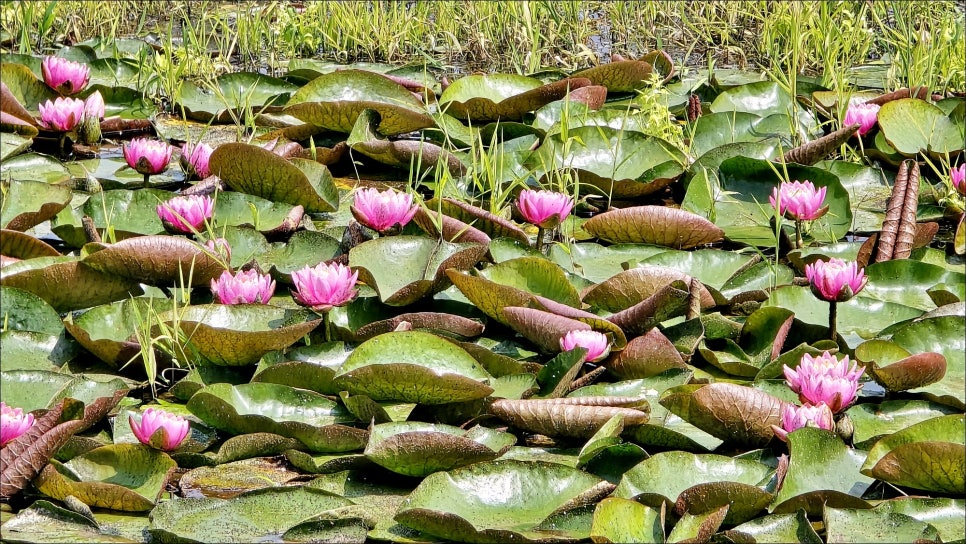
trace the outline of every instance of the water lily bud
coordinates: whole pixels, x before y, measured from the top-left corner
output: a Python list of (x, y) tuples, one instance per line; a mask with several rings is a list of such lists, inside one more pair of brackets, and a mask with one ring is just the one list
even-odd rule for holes
[(962, 195), (966, 196), (966, 162), (957, 168), (951, 168), (950, 175), (951, 181), (955, 189)]
[(538, 191), (526, 189), (522, 191), (518, 197), (517, 206), (526, 221), (543, 229), (555, 227), (565, 220), (572, 210), (573, 202), (569, 196), (561, 193), (543, 190)]
[(353, 215), (360, 223), (381, 233), (385, 232), (395, 227), (403, 227), (410, 221), (418, 210), (418, 206), (413, 204), (411, 194), (398, 192), (391, 189), (381, 192), (373, 188), (367, 188), (355, 192), (354, 203), (350, 208)]
[(167, 451), (174, 450), (181, 444), (188, 434), (190, 427), (189, 422), (182, 417), (162, 410), (150, 407), (141, 414), (140, 422), (133, 415), (129, 416), (129, 423), (132, 431), (137, 439), (142, 443), (150, 446), (152, 435), (160, 430), (161, 434), (160, 443), (160, 449)]
[(268, 274), (262, 275), (255, 270), (241, 271), (234, 275), (226, 269), (217, 280), (211, 280), (211, 291), (219, 303), (228, 305), (241, 304), (252, 304), (257, 303), (268, 304), (274, 292), (276, 284)]
[(352, 271), (349, 267), (339, 263), (327, 264), (323, 262), (314, 267), (305, 266), (291, 275), (295, 289), (293, 296), (297, 303), (311, 308), (316, 311), (326, 312), (335, 307), (344, 305), (353, 299), (358, 292), (354, 288), (358, 277), (358, 271)]
[(182, 146), (182, 150), (181, 163), (183, 168), (189, 175), (193, 173), (200, 179), (206, 179), (210, 174), (209, 162), (210, 157), (214, 150), (211, 146), (203, 142), (199, 142), (194, 144), (186, 143)]
[(223, 238), (217, 238), (213, 239), (210, 239), (205, 243), (205, 247), (215, 254), (219, 256), (225, 260), (225, 262), (230, 262), (232, 253), (229, 242)]
[(149, 175), (159, 174), (167, 168), (172, 155), (172, 147), (165, 142), (146, 138), (137, 138), (123, 145), (123, 154), (128, 165), (139, 173)]
[(864, 271), (859, 269), (855, 261), (847, 262), (836, 258), (832, 258), (827, 261), (816, 261), (805, 266), (806, 277), (810, 283), (812, 292), (816, 297), (828, 302), (843, 302), (849, 300), (863, 289), (869, 279), (864, 276)]
[(845, 127), (854, 124), (861, 125), (857, 131), (858, 136), (863, 136), (872, 130), (877, 121), (877, 115), (880, 108), (878, 104), (863, 103), (851, 100), (842, 123)]
[(89, 82), (90, 68), (84, 64), (53, 56), (46, 56), (41, 63), (41, 71), (45, 83), (52, 88), (63, 94), (70, 95), (75, 94), (83, 90)]

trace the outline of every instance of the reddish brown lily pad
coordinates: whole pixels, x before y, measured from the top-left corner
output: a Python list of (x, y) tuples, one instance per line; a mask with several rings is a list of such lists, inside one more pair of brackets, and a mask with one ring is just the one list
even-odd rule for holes
[(645, 378), (659, 374), (671, 368), (688, 369), (679, 351), (659, 329), (653, 328), (644, 335), (637, 337), (628, 342), (624, 349), (608, 359), (605, 364), (608, 369), (623, 380)]
[[(654, 265), (643, 265), (619, 273), (589, 289), (584, 293), (583, 302), (607, 311), (616, 312), (626, 309), (643, 301), (674, 281), (679, 280), (690, 285), (691, 277), (673, 268)], [(702, 283), (698, 290), (702, 308), (714, 307), (715, 303), (711, 294)]]
[(774, 436), (771, 426), (781, 426), (781, 412), (785, 402), (763, 391), (750, 387), (729, 383), (719, 382), (702, 386), (696, 390), (674, 388), (665, 393), (660, 402), (666, 408), (695, 426), (721, 439), (749, 447), (760, 447), (768, 443)]
[(610, 93), (632, 92), (645, 86), (653, 70), (653, 66), (649, 63), (642, 60), (625, 60), (600, 65), (572, 74), (571, 78), (585, 78), (590, 80), (593, 85), (605, 86)]
[(612, 243), (648, 243), (680, 249), (687, 249), (723, 240), (724, 233), (721, 229), (703, 217), (684, 210), (662, 206), (637, 206), (605, 212), (584, 222), (583, 228), (592, 235)]
[(495, 415), (519, 428), (544, 435), (586, 439), (591, 437), (611, 418), (618, 415), (623, 416), (625, 428), (645, 424), (649, 419), (650, 408), (646, 400), (635, 397), (574, 397), (559, 399), (534, 399), (518, 400), (500, 399), (490, 404), (490, 411)]
[(82, 249), (87, 255), (82, 262), (101, 272), (135, 280), (141, 283), (162, 286), (179, 285), (190, 278), (190, 286), (208, 285), (211, 280), (219, 276), (225, 269), (224, 265), (211, 253), (198, 244), (185, 238), (172, 236), (151, 235), (131, 238), (112, 244), (94, 243), (88, 244)]

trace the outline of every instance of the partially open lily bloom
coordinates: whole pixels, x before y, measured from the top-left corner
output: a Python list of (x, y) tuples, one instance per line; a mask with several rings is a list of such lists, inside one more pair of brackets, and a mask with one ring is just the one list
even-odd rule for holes
[(48, 100), (38, 106), (40, 114), (40, 124), (48, 130), (66, 132), (73, 130), (83, 120), (85, 113), (85, 101), (80, 99), (58, 97), (53, 101)]
[(847, 262), (836, 258), (832, 258), (827, 261), (816, 261), (805, 266), (805, 274), (810, 283), (812, 292), (816, 297), (829, 302), (843, 302), (849, 300), (863, 289), (869, 279), (864, 276), (864, 271), (859, 269), (857, 263), (853, 261)]
[(123, 145), (123, 154), (128, 165), (139, 173), (147, 175), (159, 174), (166, 169), (171, 159), (173, 148), (165, 142), (146, 138), (137, 138)]
[(213, 202), (211, 198), (205, 195), (190, 195), (175, 197), (157, 206), (157, 212), (165, 227), (180, 233), (189, 233), (198, 232), (203, 227), (206, 220), (211, 218), (213, 213)]
[(962, 195), (966, 196), (966, 162), (957, 168), (951, 168), (950, 175), (951, 181), (955, 189)]
[(85, 102), (84, 112), (86, 117), (99, 120), (104, 118), (106, 111), (105, 103), (103, 97), (99, 91), (96, 91), (88, 96)]
[(46, 56), (41, 63), (41, 71), (45, 83), (62, 94), (70, 95), (78, 93), (86, 87), (89, 81), (90, 67), (84, 64), (53, 56)]
[(831, 409), (823, 402), (816, 405), (805, 404), (800, 406), (788, 404), (784, 406), (781, 417), (782, 427), (772, 425), (771, 427), (777, 437), (786, 442), (788, 433), (806, 426), (813, 426), (827, 430), (834, 430), (834, 415)]
[(20, 408), (13, 408), (0, 401), (0, 447), (4, 446), (9, 442), (17, 438), (22, 435), (30, 429), (34, 422), (34, 417), (31, 413), (26, 413)]
[(230, 262), (232, 253), (231, 252), (231, 248), (229, 242), (223, 238), (217, 238), (213, 239), (209, 239), (204, 246), (214, 254), (220, 256), (226, 263)]
[(175, 450), (188, 435), (190, 429), (189, 422), (183, 417), (162, 410), (149, 407), (143, 412), (138, 422), (133, 415), (129, 416), (129, 423), (132, 431), (137, 439), (145, 445), (151, 445), (151, 438), (154, 433), (161, 430), (161, 438), (160, 449), (167, 451)]
[(354, 203), (350, 209), (357, 221), (379, 232), (384, 233), (395, 226), (404, 227), (414, 216), (419, 207), (413, 204), (411, 194), (399, 192), (390, 189), (381, 192), (374, 188), (366, 188), (355, 192)]
[(817, 219), (827, 212), (828, 208), (823, 206), (827, 190), (826, 187), (815, 188), (814, 184), (809, 180), (801, 181), (796, 180), (791, 182), (781, 182), (779, 187), (774, 188), (769, 200), (772, 206), (778, 209), (780, 215), (787, 215), (793, 219), (801, 221), (809, 221)]
[(851, 364), (847, 355), (841, 361), (827, 351), (816, 357), (805, 353), (796, 369), (792, 369), (785, 365), (783, 371), (790, 389), (799, 394), (800, 402), (814, 404), (825, 403), (833, 413), (837, 413), (850, 405), (856, 398), (860, 386), (859, 381), (864, 372), (864, 368), (858, 368), (854, 361)]
[(209, 161), (214, 148), (203, 142), (199, 142), (194, 144), (188, 143), (183, 144), (182, 149), (182, 165), (188, 174), (193, 173), (199, 178), (204, 179), (210, 175)]
[(327, 264), (323, 262), (314, 267), (305, 266), (291, 275), (295, 290), (293, 297), (300, 304), (311, 308), (316, 311), (326, 312), (335, 307), (344, 305), (353, 299), (358, 292), (354, 288), (358, 277), (358, 271), (352, 271), (349, 267), (339, 263)]
[(558, 192), (543, 190), (538, 191), (526, 189), (520, 193), (517, 203), (518, 208), (526, 221), (544, 229), (555, 227), (565, 220), (572, 210), (573, 202), (569, 196)]
[(872, 130), (877, 121), (877, 117), (880, 106), (876, 104), (864, 103), (851, 100), (842, 123), (845, 127), (854, 124), (861, 125), (857, 131), (858, 136), (863, 136)]
[(609, 352), (609, 342), (606, 335), (597, 331), (586, 329), (568, 331), (560, 340), (560, 346), (563, 351), (569, 351), (578, 347), (582, 347), (588, 350), (584, 361), (595, 362), (605, 358)]
[(211, 280), (211, 288), (212, 292), (219, 303), (228, 305), (241, 304), (252, 304), (256, 303), (267, 304), (274, 293), (276, 284), (268, 274), (262, 275), (255, 270), (241, 271), (234, 275), (226, 269), (217, 280)]

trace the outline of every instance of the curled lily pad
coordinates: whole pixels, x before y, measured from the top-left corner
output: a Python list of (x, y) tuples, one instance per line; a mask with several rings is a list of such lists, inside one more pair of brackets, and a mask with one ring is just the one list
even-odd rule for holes
[(22, 260), (37, 257), (61, 256), (59, 252), (51, 246), (35, 237), (29, 234), (13, 230), (4, 229), (0, 229), (0, 255)]
[(757, 461), (710, 454), (694, 454), (682, 451), (669, 451), (656, 454), (643, 461), (625, 473), (614, 492), (615, 497), (634, 499), (653, 508), (659, 508), (663, 502), (668, 508), (676, 502), (691, 505), (691, 513), (703, 513), (727, 504), (732, 503), (731, 519), (748, 519), (766, 506), (772, 495), (757, 486), (770, 477), (773, 468)]
[(593, 85), (605, 86), (610, 93), (632, 92), (642, 88), (646, 85), (654, 68), (652, 64), (643, 60), (630, 60), (616, 61), (603, 64), (574, 73), (571, 77), (589, 79)]
[(453, 175), (457, 177), (465, 174), (466, 168), (457, 156), (451, 153), (446, 149), (429, 141), (417, 140), (390, 140), (377, 134), (376, 127), (379, 123), (379, 114), (376, 110), (366, 109), (361, 112), (346, 142), (351, 149), (389, 166), (405, 169), (413, 168), (423, 172), (431, 171), (441, 164)]
[(615, 129), (608, 126), (586, 126), (568, 130), (568, 140), (564, 141), (561, 134), (550, 135), (539, 149), (526, 160), (526, 165), (536, 170), (539, 175), (561, 170), (573, 170), (581, 183), (595, 187), (592, 191), (610, 195), (616, 198), (635, 198), (653, 193), (667, 186), (683, 174), (687, 161), (685, 155), (671, 144), (659, 138), (638, 132)]
[(312, 451), (321, 452), (338, 452), (351, 451), (363, 447), (368, 436), (366, 431), (342, 425), (354, 421), (353, 417), (336, 403), (314, 392), (282, 385), (267, 383), (253, 383), (234, 386), (222, 383), (212, 385), (200, 390), (192, 396), (187, 405), (189, 411), (210, 426), (234, 434), (266, 432), (297, 439)]
[(946, 358), (946, 373), (940, 381), (926, 386), (920, 391), (931, 400), (952, 406), (962, 410), (966, 407), (966, 358), (966, 321), (960, 315), (947, 315), (925, 318), (908, 324), (893, 332), (891, 341), (912, 354), (929, 353), (940, 353)]
[(232, 189), (270, 200), (303, 207), (307, 213), (336, 211), (338, 204), (338, 192), (325, 165), (302, 159), (287, 160), (259, 146), (241, 143), (227, 143), (219, 146), (211, 155), (209, 166), (212, 173), (217, 175)]
[(623, 416), (625, 426), (630, 427), (646, 423), (649, 418), (649, 405), (645, 399), (632, 397), (575, 397), (563, 399), (527, 399), (519, 400), (501, 399), (493, 402), (490, 406), (490, 412), (517, 427), (544, 435), (586, 439), (592, 436), (614, 416)]
[(457, 337), (468, 338), (477, 336), (483, 332), (484, 326), (478, 321), (450, 313), (419, 312), (401, 314), (386, 320), (372, 322), (355, 331), (356, 340), (363, 341), (377, 335), (391, 332), (403, 323), (409, 323), (413, 329), (427, 329), (434, 332)]
[(316, 314), (302, 310), (288, 310), (263, 304), (241, 305), (212, 304), (201, 306), (191, 306), (161, 315), (169, 326), (178, 326), (187, 338), (186, 347), (208, 363), (225, 366), (242, 366), (255, 363), (266, 353), (288, 347), (313, 330), (321, 321)]
[(509, 307), (503, 309), (503, 314), (510, 327), (535, 344), (544, 352), (554, 353), (560, 350), (560, 340), (569, 332), (575, 330), (592, 330), (591, 326), (576, 320), (533, 308)]
[(607, 212), (593, 217), (584, 223), (583, 228), (592, 235), (612, 243), (646, 243), (681, 249), (686, 249), (722, 240), (723, 231), (702, 217), (683, 210), (661, 206), (637, 206)]
[(680, 353), (667, 337), (658, 328), (652, 328), (648, 332), (629, 341), (625, 348), (608, 359), (605, 364), (608, 369), (622, 379), (633, 379), (646, 378), (660, 374), (672, 368), (686, 369), (687, 367)]
[(89, 506), (126, 511), (146, 511), (152, 509), (163, 488), (170, 470), (178, 466), (167, 454), (140, 444), (118, 444), (97, 448), (74, 458), (63, 466), (54, 460), (41, 472), (35, 483), (39, 490), (56, 499), (63, 500), (69, 495), (76, 497)]
[(120, 241), (113, 244), (92, 243), (84, 246), (83, 251), (86, 255), (83, 260), (85, 264), (103, 273), (131, 279), (145, 284), (164, 286), (180, 285), (190, 280), (190, 286), (203, 286), (208, 284), (225, 270), (225, 266), (216, 255), (205, 249), (199, 244), (182, 237), (170, 236), (142, 236)]
[[(874, 339), (859, 345), (856, 351), (856, 358), (864, 363), (868, 374), (880, 385), (888, 391), (902, 391), (922, 387), (942, 380), (946, 372), (947, 363), (945, 358), (941, 353), (930, 352), (911, 355), (904, 349), (890, 341)], [(898, 360), (893, 359), (895, 355), (899, 355)]]
[(618, 497), (608, 497), (598, 503), (595, 508), (591, 536), (592, 541), (596, 543), (623, 542), (627, 543), (638, 542), (665, 542), (664, 525), (664, 514), (661, 510), (652, 508), (635, 501)]
[(569, 542), (589, 537), (589, 525), (581, 530), (541, 529), (541, 524), (554, 514), (571, 511), (580, 505), (595, 501), (610, 492), (612, 486), (596, 477), (569, 467), (553, 463), (499, 460), (476, 464), (446, 472), (438, 472), (426, 477), (401, 505), (394, 519), (403, 525), (445, 539), (464, 542)]
[[(541, 87), (541, 82), (534, 78), (512, 74), (489, 74), (487, 75), (469, 75), (456, 80), (444, 90), (439, 99), (440, 109), (448, 114), (457, 118), (475, 121), (484, 120), (494, 120), (509, 114), (516, 119), (527, 110), (520, 111), (506, 107), (501, 108), (501, 103)], [(535, 109), (544, 104), (539, 104), (529, 110)]]
[(811, 526), (805, 511), (801, 509), (794, 513), (786, 514), (775, 514), (759, 517), (724, 532), (723, 534), (735, 542), (742, 542), (744, 538), (752, 539), (756, 542), (797, 542), (803, 544), (820, 544), (824, 542)]
[(172, 193), (157, 189), (140, 189), (136, 191), (121, 189), (94, 194), (79, 207), (66, 209), (51, 220), (53, 232), (70, 245), (76, 247), (81, 247), (87, 242), (81, 222), (83, 216), (90, 216), (98, 232), (104, 237), (108, 227), (112, 228), (116, 241), (141, 234), (160, 234), (165, 231), (156, 210), (158, 205), (172, 197)]
[(479, 426), (466, 430), (447, 425), (416, 422), (381, 423), (373, 426), (365, 452), (366, 457), (377, 464), (404, 475), (422, 477), (437, 471), (443, 471), (478, 462), (493, 460), (512, 446), (517, 439), (513, 435)]
[(362, 343), (348, 357), (335, 377), (336, 383), (354, 395), (366, 395), (375, 400), (394, 400), (427, 404), (440, 404), (481, 399), (492, 393), (493, 389), (486, 383), (492, 378), (466, 351), (448, 341), (431, 334), (419, 331), (389, 333), (377, 336)]
[(209, 498), (178, 498), (161, 503), (152, 513), (150, 533), (163, 541), (177, 539), (185, 541), (213, 541), (239, 543), (250, 542), (262, 539), (276, 538), (290, 528), (305, 520), (323, 513), (351, 505), (353, 501), (327, 492), (303, 486), (290, 487), (275, 487), (252, 491), (231, 499)]
[(687, 302), (688, 296), (687, 287), (679, 280), (675, 280), (670, 284), (664, 287), (643, 301), (607, 318), (611, 322), (620, 327), (627, 336), (642, 334), (665, 320), (684, 314), (687, 309)]
[(510, 238), (529, 245), (529, 236), (513, 222), (480, 208), (453, 198), (443, 198), (439, 200), (434, 199), (427, 201), (426, 205), (429, 210), (441, 210), (445, 215), (469, 224), (483, 232), (492, 238)]
[(5, 189), (0, 202), (0, 227), (11, 230), (24, 231), (53, 217), (67, 206), (71, 199), (71, 191), (68, 187), (60, 185), (54, 185), (41, 181), (13, 179)]
[(966, 533), (966, 502), (962, 499), (939, 498), (900, 497), (879, 503), (874, 510), (878, 512), (900, 513), (929, 524), (935, 527), (943, 541), (953, 541), (960, 535)]
[(944, 493), (960, 493), (966, 484), (966, 446), (964, 442), (966, 434), (966, 421), (962, 414), (950, 414), (921, 422), (901, 430), (878, 441), (869, 452), (861, 469), (862, 474), (897, 485)]
[(769, 510), (774, 513), (792, 513), (803, 507), (810, 515), (820, 515), (822, 504), (838, 508), (868, 508), (872, 507), (860, 497), (872, 483), (872, 479), (860, 474), (859, 470), (866, 458), (866, 452), (847, 447), (837, 435), (822, 429), (805, 427), (788, 434), (790, 457), (788, 469), (781, 488)]
[(435, 125), (423, 103), (401, 85), (379, 74), (361, 70), (349, 69), (319, 76), (294, 93), (286, 105), (284, 112), (310, 124), (334, 131), (349, 133), (361, 112), (366, 109), (372, 109), (378, 112), (381, 119), (378, 129), (382, 135), (391, 135), (410, 132)]
[(73, 337), (89, 351), (113, 368), (119, 368), (136, 358), (140, 357), (141, 347), (134, 336), (139, 325), (149, 318), (153, 300), (139, 297), (94, 307), (79, 315), (68, 315), (64, 321), (64, 325)]
[(750, 387), (729, 383), (719, 382), (701, 386), (695, 390), (676, 388), (666, 391), (660, 402), (664, 407), (701, 429), (719, 438), (753, 447), (764, 445), (774, 437), (771, 425), (781, 426), (780, 415), (784, 402), (766, 393)]
[[(675, 280), (682, 280), (686, 285), (690, 283), (691, 277), (675, 268), (664, 266), (644, 264), (619, 273), (589, 289), (583, 295), (583, 302), (604, 310), (612, 312), (618, 312), (641, 302), (654, 294), (659, 290)], [(711, 294), (704, 285), (699, 285), (699, 293), (702, 309), (716, 305)]]
[(729, 338), (715, 339), (705, 339), (699, 351), (705, 360), (727, 373), (745, 377), (754, 377), (767, 364), (778, 358), (794, 320), (794, 313), (783, 308), (765, 307), (754, 311), (746, 320), (736, 341)]
[(475, 244), (457, 244), (413, 236), (391, 236), (370, 240), (352, 248), (349, 253), (349, 265), (359, 270), (360, 279), (377, 290), (382, 301), (386, 304), (394, 306), (408, 305), (424, 297), (442, 290), (449, 286), (450, 281), (445, 272), (449, 269), (465, 270), (475, 265), (485, 255), (486, 247)]
[(882, 105), (877, 118), (883, 135), (890, 145), (905, 156), (914, 156), (921, 152), (930, 152), (941, 156), (958, 153), (964, 149), (963, 138), (963, 123), (962, 118), (957, 122), (946, 115), (942, 110), (926, 101), (915, 98), (907, 98), (891, 101)]
[(923, 421), (952, 413), (956, 411), (953, 407), (928, 401), (911, 399), (912, 400), (889, 400), (879, 404), (863, 403), (857, 404), (848, 409), (847, 413), (854, 427), (853, 441), (859, 449), (868, 449), (881, 438)]
[[(288, 469), (262, 457), (222, 463), (213, 467), (200, 467), (193, 469), (182, 475), (179, 484), (185, 496), (192, 497), (202, 496), (206, 497), (231, 498), (245, 492), (263, 488), (281, 486), (299, 476), (299, 473)], [(267, 433), (254, 433), (245, 436), (264, 435)], [(289, 441), (298, 444), (296, 440), (289, 439)], [(269, 454), (263, 449), (263, 455)]]
[(58, 312), (62, 312), (85, 308), (107, 303), (142, 294), (142, 289), (136, 281), (110, 274), (103, 273), (87, 265), (76, 257), (45, 257), (26, 260), (3, 267), (0, 273), (0, 284), (24, 290), (40, 296)]
[(247, 107), (255, 112), (271, 106), (280, 107), (289, 99), (290, 94), (298, 89), (294, 84), (262, 74), (249, 72), (237, 72), (218, 75), (211, 84), (217, 91), (200, 87), (190, 81), (183, 81), (176, 93), (175, 100), (177, 104), (176, 111), (181, 112), (183, 107), (184, 114), (189, 118), (206, 124), (213, 119), (221, 123), (230, 123), (235, 118), (242, 118)]

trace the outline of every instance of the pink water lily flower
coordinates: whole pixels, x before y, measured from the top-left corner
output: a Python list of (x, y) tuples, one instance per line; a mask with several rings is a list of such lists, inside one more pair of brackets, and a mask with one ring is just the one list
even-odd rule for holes
[(360, 223), (379, 232), (384, 233), (396, 226), (403, 227), (412, 219), (418, 210), (418, 206), (413, 204), (411, 194), (399, 192), (390, 189), (381, 192), (374, 188), (366, 188), (355, 192), (354, 203), (350, 208), (353, 215)]
[(256, 303), (267, 304), (274, 293), (276, 283), (268, 274), (262, 275), (253, 269), (246, 271), (240, 271), (234, 275), (226, 269), (217, 280), (211, 280), (211, 291), (219, 303), (228, 305), (241, 304), (252, 304)]
[(44, 103), (38, 106), (40, 114), (40, 124), (48, 130), (66, 132), (73, 130), (83, 120), (85, 113), (85, 102), (79, 99), (59, 97), (52, 101), (48, 100)]
[(792, 182), (781, 182), (779, 187), (774, 188), (772, 194), (769, 198), (772, 207), (779, 208), (779, 215), (787, 215), (793, 219), (801, 221), (809, 221), (817, 219), (822, 216), (828, 211), (828, 207), (823, 207), (827, 190), (825, 186), (816, 189), (813, 183), (807, 180), (801, 182), (796, 180)]
[(17, 438), (22, 435), (30, 429), (34, 423), (34, 417), (31, 413), (26, 413), (20, 408), (13, 408), (0, 401), (0, 447), (4, 446), (9, 442)]
[(207, 178), (210, 174), (209, 161), (214, 149), (206, 143), (200, 142), (193, 144), (185, 142), (182, 147), (182, 165), (186, 172), (196, 174), (198, 178), (203, 179)]
[(951, 168), (950, 175), (951, 181), (955, 189), (962, 195), (966, 196), (966, 162), (957, 168)]
[(864, 372), (864, 368), (858, 368), (854, 361), (851, 365), (847, 355), (841, 361), (827, 351), (816, 357), (804, 354), (797, 368), (792, 369), (785, 365), (783, 371), (790, 388), (799, 395), (801, 402), (813, 404), (825, 403), (836, 414), (850, 405), (856, 399), (858, 390), (861, 386), (859, 381)]
[(90, 68), (85, 64), (53, 56), (46, 56), (41, 63), (41, 70), (44, 81), (47, 85), (61, 93), (68, 95), (75, 94), (83, 90), (89, 82)]
[(847, 262), (836, 258), (832, 258), (827, 261), (819, 260), (805, 266), (806, 277), (810, 283), (812, 292), (816, 297), (828, 302), (843, 302), (849, 300), (864, 288), (868, 280), (864, 275), (864, 271), (859, 269), (857, 263), (853, 261)]
[(585, 361), (594, 362), (598, 361), (606, 357), (609, 352), (609, 342), (606, 335), (597, 331), (586, 329), (579, 329), (567, 332), (560, 340), (560, 346), (562, 351), (569, 351), (578, 347), (582, 347), (586, 349)]
[(353, 299), (358, 292), (354, 288), (358, 277), (358, 271), (352, 271), (349, 267), (339, 263), (327, 264), (323, 262), (314, 267), (305, 266), (291, 275), (295, 289), (293, 296), (296, 302), (320, 312), (326, 312), (335, 307), (344, 305)]
[(165, 142), (146, 138), (137, 138), (123, 145), (123, 154), (127, 164), (141, 174), (150, 175), (159, 174), (166, 169), (171, 159), (173, 148)]
[(569, 196), (558, 192), (543, 190), (538, 191), (526, 189), (522, 191), (518, 197), (517, 206), (526, 221), (543, 229), (555, 227), (565, 220), (572, 210), (573, 202)]
[(857, 131), (858, 136), (863, 136), (872, 130), (877, 121), (877, 116), (880, 106), (877, 104), (864, 103), (851, 100), (842, 123), (845, 127), (854, 124), (861, 125)]
[(205, 221), (211, 218), (213, 213), (213, 202), (211, 198), (205, 195), (176, 196), (157, 206), (157, 212), (165, 227), (179, 233), (191, 233), (199, 231), (204, 225)]
[(823, 402), (816, 405), (805, 404), (801, 406), (796, 406), (792, 404), (786, 404), (783, 408), (781, 419), (783, 423), (781, 427), (773, 425), (771, 427), (776, 436), (783, 441), (787, 441), (787, 436), (790, 432), (809, 425), (831, 431), (834, 427), (834, 415), (831, 409)]
[(160, 429), (161, 435), (161, 450), (168, 451), (176, 449), (188, 435), (190, 429), (189, 422), (183, 417), (162, 410), (149, 407), (143, 412), (138, 422), (133, 415), (129, 415), (129, 423), (132, 431), (138, 440), (145, 445), (151, 445), (151, 436)]

